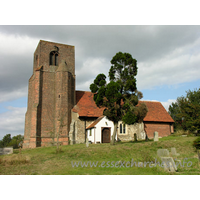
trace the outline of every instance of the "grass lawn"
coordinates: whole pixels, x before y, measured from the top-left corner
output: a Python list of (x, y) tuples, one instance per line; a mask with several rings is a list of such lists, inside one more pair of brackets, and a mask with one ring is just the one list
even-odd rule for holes
[[(14, 154), (0, 156), (0, 174), (13, 175), (20, 175), (18, 174), (27, 175), (81, 175), (166, 175), (170, 174), (181, 175), (195, 175), (200, 174), (200, 169), (198, 161), (197, 153), (193, 147), (192, 144), (196, 137), (188, 136), (190, 137), (174, 136), (172, 135), (167, 137), (162, 138), (157, 142), (152, 141), (124, 142), (120, 142), (115, 145), (105, 144), (92, 144), (87, 148), (85, 144), (81, 144), (62, 146), (62, 152), (56, 154), (56, 147), (44, 147), (33, 149), (28, 149), (22, 150), (20, 155), (19, 150), (14, 150)], [(175, 163), (177, 158), (183, 164), (184, 158), (186, 163), (182, 166), (178, 165), (178, 171), (174, 173), (164, 171), (163, 167), (158, 166), (150, 166), (147, 163), (146, 167), (131, 165), (131, 161), (136, 163), (140, 162), (140, 164), (146, 162), (155, 162), (155, 160), (160, 161), (157, 155), (157, 149), (162, 148), (171, 151), (171, 147), (175, 147), (177, 151), (180, 155), (178, 157), (174, 157)], [(88, 166), (81, 167), (81, 161), (86, 163), (90, 161), (97, 165), (97, 167), (91, 167), (89, 162)], [(72, 163), (75, 164), (75, 161), (78, 166), (72, 167)], [(193, 162), (191, 168), (189, 163), (189, 161)]]

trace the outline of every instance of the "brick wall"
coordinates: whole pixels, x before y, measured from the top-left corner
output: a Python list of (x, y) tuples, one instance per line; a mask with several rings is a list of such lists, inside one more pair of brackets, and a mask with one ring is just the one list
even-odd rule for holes
[(149, 138), (153, 138), (154, 136), (154, 132), (157, 131), (160, 138), (161, 137), (167, 136), (171, 134), (171, 124), (169, 123), (163, 123), (159, 122), (161, 123), (149, 122), (144, 122), (144, 127), (145, 131)]
[[(71, 110), (75, 103), (75, 57), (74, 46), (65, 45), (61, 44), (43, 41), (40, 41), (34, 54), (33, 74), (29, 81), (28, 104), (25, 122), (24, 144), (24, 148), (33, 148), (37, 146), (47, 146), (51, 145), (54, 137), (60, 132), (60, 137), (59, 141), (64, 144), (68, 144), (68, 136), (69, 128), (71, 121)], [(50, 65), (50, 52), (56, 51), (58, 55), (58, 66)]]

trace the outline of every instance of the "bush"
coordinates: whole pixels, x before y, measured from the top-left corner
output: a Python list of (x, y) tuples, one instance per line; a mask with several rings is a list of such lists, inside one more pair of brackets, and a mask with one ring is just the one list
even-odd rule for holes
[(199, 137), (193, 142), (193, 146), (198, 150), (200, 149), (200, 137)]

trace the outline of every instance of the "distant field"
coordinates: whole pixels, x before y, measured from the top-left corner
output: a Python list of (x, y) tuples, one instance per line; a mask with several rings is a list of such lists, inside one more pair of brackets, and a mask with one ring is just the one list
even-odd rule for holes
[[(109, 144), (92, 144), (87, 148), (85, 144), (78, 144), (71, 146), (62, 146), (62, 152), (56, 154), (56, 147), (44, 147), (33, 149), (22, 150), (20, 155), (18, 150), (14, 150), (14, 154), (8, 155), (0, 156), (0, 174), (25, 175), (71, 175), (137, 175), (165, 175), (169, 174), (186, 175), (194, 175), (200, 174), (200, 168), (198, 162), (197, 154), (195, 150), (192, 146), (192, 144), (196, 137), (168, 136), (169, 137), (162, 138), (157, 142), (150, 141), (119, 143), (113, 146)], [(182, 165), (185, 158), (185, 166), (178, 166), (178, 171), (174, 173), (165, 172), (163, 168), (159, 166), (151, 166), (147, 163), (146, 167), (138, 166), (131, 166), (131, 161), (137, 163), (151, 162), (155, 162), (155, 160), (160, 161), (156, 154), (158, 148), (162, 148), (171, 151), (171, 147), (175, 147), (180, 156), (173, 158), (181, 161)], [(192, 161), (192, 166), (187, 168), (187, 162)], [(96, 167), (90, 167), (90, 161), (97, 165)], [(84, 161), (86, 165), (88, 161), (88, 166), (81, 167)], [(79, 161), (79, 165), (77, 168), (78, 163)]]

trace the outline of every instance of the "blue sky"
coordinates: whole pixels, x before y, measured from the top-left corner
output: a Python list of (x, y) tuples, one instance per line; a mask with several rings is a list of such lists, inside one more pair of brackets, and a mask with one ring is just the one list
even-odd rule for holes
[(6, 134), (11, 133), (12, 136), (24, 133), (24, 123), (27, 104), (28, 88), (28, 81), (32, 74), (33, 66), (33, 54), (40, 39), (44, 40), (66, 44), (75, 46), (76, 72), (76, 89), (89, 91), (89, 86), (93, 81), (97, 74), (104, 73), (107, 77), (110, 66), (110, 61), (115, 54), (120, 51), (130, 53), (137, 61), (138, 70), (137, 81), (138, 90), (142, 91), (145, 100), (160, 101), (166, 109), (180, 96), (185, 95), (187, 90), (192, 89), (199, 88), (200, 82), (200, 26), (103, 26), (6, 26), (0, 26), (0, 124), (0, 140)]
[(200, 84), (200, 79), (195, 81), (180, 84), (178, 85), (156, 87), (156, 88), (151, 90), (151, 89), (142, 90), (142, 92), (144, 96), (145, 99), (152, 99), (154, 95), (155, 97), (158, 101), (164, 102), (169, 99), (169, 96), (172, 99), (177, 99), (177, 97), (184, 96), (186, 95), (186, 91), (190, 90), (194, 90), (195, 88), (199, 88)]

